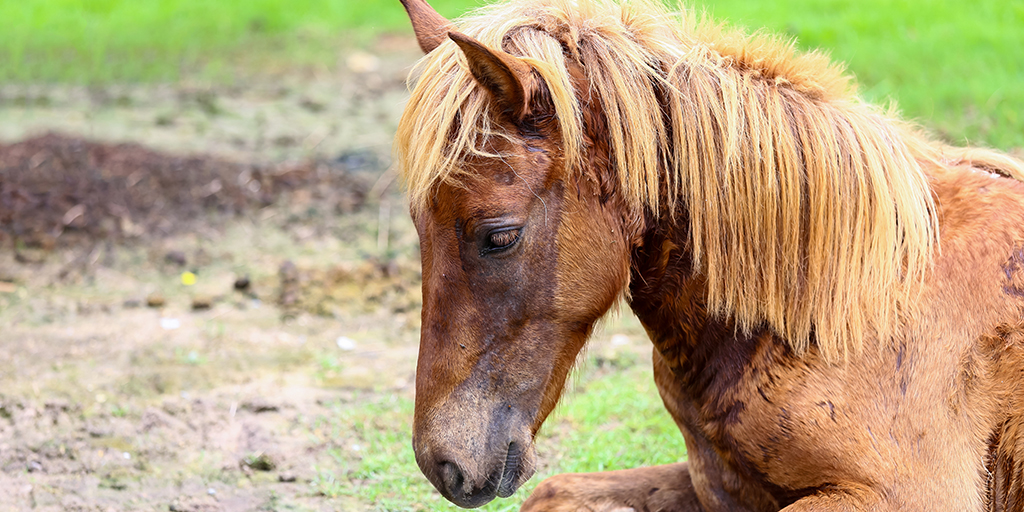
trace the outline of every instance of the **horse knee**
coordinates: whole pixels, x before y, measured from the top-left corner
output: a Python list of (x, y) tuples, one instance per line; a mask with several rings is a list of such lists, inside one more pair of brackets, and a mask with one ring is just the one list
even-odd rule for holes
[(522, 512), (551, 512), (577, 510), (572, 506), (574, 500), (570, 485), (567, 485), (565, 475), (555, 475), (544, 480), (535, 488), (520, 510)]
[(634, 508), (622, 505), (597, 489), (593, 489), (593, 482), (586, 482), (580, 475), (570, 474), (561, 474), (547, 478), (538, 485), (520, 509), (523, 512), (635, 512)]

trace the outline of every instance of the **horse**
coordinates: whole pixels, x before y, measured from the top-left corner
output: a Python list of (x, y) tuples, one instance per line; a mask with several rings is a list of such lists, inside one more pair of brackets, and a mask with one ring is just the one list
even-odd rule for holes
[(893, 111), (863, 102), (844, 71), (819, 52), (799, 52), (785, 39), (723, 27), (688, 13), (672, 13), (653, 0), (519, 0), (487, 6), (453, 23), (421, 0), (403, 0), (424, 56), (413, 70), (414, 86), (395, 135), (395, 151), (420, 243), (422, 267), (422, 329), (416, 373), (412, 447), (420, 470), (446, 499), (468, 509), (511, 494), (536, 471), (534, 437), (558, 401), (569, 373), (598, 320), (624, 298), (650, 335), (655, 384), (688, 447), (684, 463), (549, 477), (538, 485), (521, 508), (527, 511), (607, 510), (694, 511), (924, 510), (935, 511), (1024, 510), (1024, 163), (1000, 151), (943, 144)]

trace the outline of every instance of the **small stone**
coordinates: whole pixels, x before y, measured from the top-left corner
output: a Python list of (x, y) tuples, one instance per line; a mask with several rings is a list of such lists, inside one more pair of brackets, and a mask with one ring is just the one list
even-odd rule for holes
[(278, 478), (279, 482), (286, 483), (291, 483), (296, 481), (297, 479), (296, 475), (290, 472), (279, 473)]
[(234, 283), (233, 288), (238, 291), (243, 292), (247, 291), (250, 287), (251, 283), (250, 279), (247, 275), (236, 279)]
[(212, 496), (207, 495), (198, 497), (182, 496), (171, 502), (168, 508), (170, 512), (217, 512), (224, 509)]
[(173, 250), (166, 253), (165, 258), (165, 262), (176, 265), (181, 266), (185, 266), (187, 262), (187, 258), (183, 251)]
[(155, 292), (146, 297), (146, 306), (153, 308), (158, 308), (162, 307), (166, 304), (166, 300), (164, 296), (158, 292)]
[(206, 296), (195, 296), (192, 300), (192, 310), (204, 310), (212, 308), (213, 301), (212, 297)]
[(268, 401), (262, 398), (255, 398), (244, 401), (241, 406), (244, 409), (254, 413), (275, 412), (279, 410), (279, 406)]
[(356, 346), (356, 342), (352, 339), (344, 336), (341, 336), (336, 339), (336, 343), (339, 349), (346, 351), (350, 351), (355, 350)]
[(181, 323), (179, 319), (175, 318), (161, 318), (160, 323), (161, 327), (165, 330), (173, 330), (177, 329), (181, 327)]
[(257, 471), (272, 471), (277, 467), (277, 463), (274, 458), (263, 452), (250, 455), (245, 457), (242, 462), (244, 466)]

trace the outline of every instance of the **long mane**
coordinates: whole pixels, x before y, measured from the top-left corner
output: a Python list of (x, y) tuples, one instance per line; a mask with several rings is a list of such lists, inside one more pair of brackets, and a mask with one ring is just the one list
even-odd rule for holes
[[(768, 325), (800, 354), (814, 343), (826, 359), (839, 359), (860, 348), (864, 336), (891, 336), (914, 296), (938, 247), (938, 216), (925, 168), (976, 165), (1024, 180), (1021, 163), (992, 151), (954, 148), (935, 143), (890, 113), (860, 101), (844, 71), (819, 53), (797, 53), (792, 42), (761, 34), (750, 35), (700, 20), (690, 13), (671, 13), (655, 1), (557, 0), (518, 0), (485, 7), (457, 22), (458, 29), (492, 47), (523, 57), (544, 79), (559, 118), (566, 174), (587, 172), (582, 164), (586, 150), (582, 108), (567, 71), (572, 62), (579, 65), (603, 108), (611, 159), (619, 177), (619, 190), (636, 215), (676, 216), (681, 206), (689, 223), (694, 268), (707, 278), (709, 310), (734, 319), (741, 330)], [(423, 208), (437, 182), (458, 182), (466, 155), (486, 155), (490, 137), (516, 138), (497, 123), (485, 92), (475, 83), (457, 47), (449, 40), (425, 57), (413, 72), (419, 77), (398, 129), (395, 152), (414, 208)]]

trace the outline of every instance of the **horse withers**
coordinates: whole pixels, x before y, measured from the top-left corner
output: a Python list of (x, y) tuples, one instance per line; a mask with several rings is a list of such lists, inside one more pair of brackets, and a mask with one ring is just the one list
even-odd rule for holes
[(539, 484), (523, 510), (1021, 510), (1024, 500), (1024, 163), (995, 151), (949, 147), (857, 98), (844, 74), (819, 54), (798, 54), (788, 42), (762, 35), (750, 36), (667, 12), (654, 1), (524, 0), (486, 7), (455, 24), (440, 16), (422, 0), (403, 0), (426, 58), (418, 64), (416, 84), (396, 135), (396, 147), (420, 241), (423, 271), (423, 325), (416, 383), (413, 449), (422, 472), (448, 500), (468, 508), (510, 495), (534, 473), (533, 438), (558, 400), (569, 372), (595, 323), (623, 297), (650, 333), (656, 386), (688, 445), (686, 463), (591, 474), (558, 475)]

